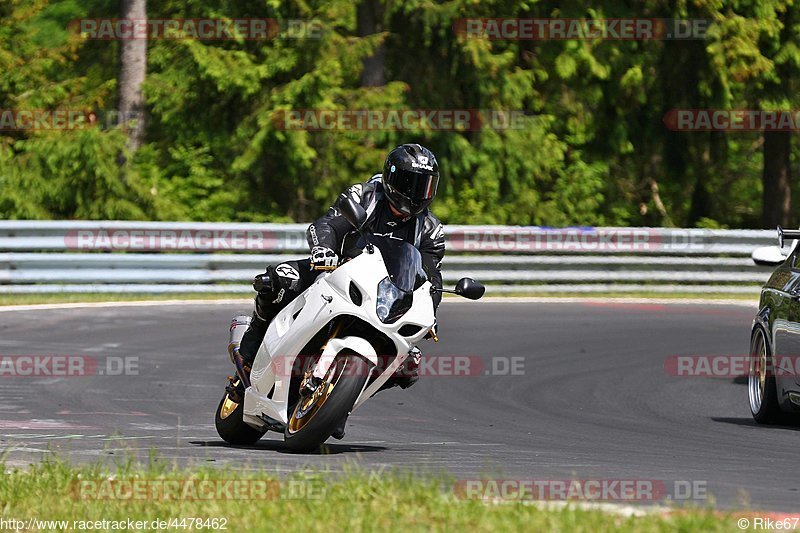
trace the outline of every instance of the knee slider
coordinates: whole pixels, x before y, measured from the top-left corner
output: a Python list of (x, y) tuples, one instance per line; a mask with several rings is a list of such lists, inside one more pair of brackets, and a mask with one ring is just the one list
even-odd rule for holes
[(273, 268), (271, 272), (272, 275), (273, 285), (275, 291), (282, 289), (286, 291), (297, 291), (300, 281), (300, 275), (294, 263), (281, 263)]

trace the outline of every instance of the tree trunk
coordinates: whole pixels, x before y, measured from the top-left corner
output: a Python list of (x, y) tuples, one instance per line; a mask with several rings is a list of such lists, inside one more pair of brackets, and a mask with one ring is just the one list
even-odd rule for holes
[(763, 203), (762, 220), (764, 227), (773, 228), (778, 225), (786, 227), (790, 224), (791, 208), (791, 169), (790, 165), (791, 137), (790, 131), (766, 131), (764, 135), (763, 152), (764, 159), (762, 180), (763, 186)]
[[(383, 25), (384, 7), (381, 0), (364, 0), (357, 6), (357, 34), (362, 37), (383, 31)], [(361, 87), (376, 87), (385, 85), (385, 44), (381, 42), (372, 55), (363, 59), (363, 70), (361, 76)]]
[(694, 189), (692, 193), (687, 220), (688, 227), (695, 227), (700, 220), (705, 217), (710, 217), (712, 206), (712, 197), (709, 193), (707, 185), (713, 172), (713, 168), (717, 160), (711, 156), (711, 145), (714, 141), (714, 132), (705, 137), (706, 144), (703, 148), (695, 166), (696, 170), (696, 177)]
[[(136, 151), (144, 143), (145, 129), (145, 105), (143, 93), (141, 87), (146, 75), (147, 59), (147, 39), (142, 39), (120, 40), (119, 109), (121, 119), (128, 129), (129, 135), (129, 146), (132, 151)], [(143, 20), (147, 18), (146, 0), (121, 0), (121, 18), (131, 20)]]

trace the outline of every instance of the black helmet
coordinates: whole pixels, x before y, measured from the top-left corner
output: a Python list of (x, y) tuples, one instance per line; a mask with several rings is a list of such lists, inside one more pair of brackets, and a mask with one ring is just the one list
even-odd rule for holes
[(431, 204), (437, 192), (439, 177), (438, 164), (434, 155), (430, 150), (418, 144), (404, 144), (396, 148), (389, 153), (384, 166), (382, 180), (387, 198), (395, 209), (408, 216), (418, 214)]

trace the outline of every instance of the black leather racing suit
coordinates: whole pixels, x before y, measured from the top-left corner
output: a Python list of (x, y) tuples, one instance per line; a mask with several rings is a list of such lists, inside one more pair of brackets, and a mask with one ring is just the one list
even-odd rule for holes
[[(427, 209), (417, 215), (404, 220), (394, 215), (384, 194), (380, 173), (365, 183), (355, 184), (342, 193), (327, 213), (310, 225), (307, 231), (307, 239), (310, 247), (324, 246), (333, 250), (341, 257), (356, 236), (354, 228), (340, 213), (338, 206), (345, 197), (351, 197), (365, 209), (368, 217), (364, 229), (375, 234), (388, 235), (404, 240), (419, 249), (423, 263), (423, 267), (432, 285), (438, 288), (442, 288), (441, 262), (445, 253), (444, 231), (441, 222)], [(265, 275), (260, 277), (266, 282), (260, 285), (258, 278), (255, 285), (259, 291), (251, 324), (241, 341), (240, 352), (247, 363), (252, 363), (270, 322), (280, 310), (311, 285), (320, 272), (311, 269), (310, 259), (291, 261), (268, 267)], [(435, 310), (441, 301), (441, 292), (436, 292), (433, 296)]]

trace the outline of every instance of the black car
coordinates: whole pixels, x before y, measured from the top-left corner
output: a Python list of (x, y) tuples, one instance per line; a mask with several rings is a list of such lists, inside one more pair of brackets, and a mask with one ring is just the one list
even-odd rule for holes
[[(762, 288), (758, 311), (752, 326), (748, 382), (748, 393), (751, 412), (757, 422), (766, 424), (786, 421), (790, 414), (800, 412), (800, 373), (797, 368), (800, 363), (800, 247), (796, 245), (800, 237), (800, 230), (784, 230), (778, 226), (779, 247), (766, 247), (755, 250), (751, 256), (758, 265), (779, 265)], [(783, 251), (785, 239), (795, 241), (788, 253)]]

